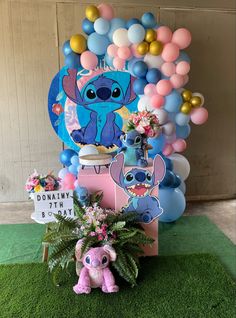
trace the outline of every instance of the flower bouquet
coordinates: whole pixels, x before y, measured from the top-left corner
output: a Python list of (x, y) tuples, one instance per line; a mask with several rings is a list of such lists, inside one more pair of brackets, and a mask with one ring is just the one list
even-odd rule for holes
[(133, 130), (137, 130), (140, 134), (142, 134), (144, 138), (151, 138), (159, 136), (161, 133), (161, 128), (157, 117), (154, 113), (147, 111), (142, 111), (140, 112), (135, 112), (130, 115), (127, 125), (127, 131)]
[[(139, 257), (144, 253), (140, 245), (150, 244), (153, 243), (153, 239), (146, 236), (144, 231), (139, 224), (135, 222), (136, 217), (136, 213), (131, 213), (123, 214), (122, 212), (109, 209), (101, 208), (98, 202), (92, 202), (89, 207), (82, 207), (75, 198), (74, 203), (74, 207), (76, 215), (76, 219), (66, 218), (59, 215), (55, 215), (57, 222), (48, 224), (47, 232), (44, 237), (44, 242), (49, 243), (52, 250), (49, 257), (48, 266), (53, 275), (53, 282), (57, 283), (59, 273), (67, 268), (71, 262), (76, 260), (75, 255), (75, 248), (78, 241), (82, 239), (81, 256), (93, 247), (99, 247), (109, 245), (115, 249), (117, 256), (116, 261), (112, 262), (112, 265), (121, 277), (122, 277), (133, 286), (136, 285), (136, 279), (138, 275), (139, 265)], [(78, 263), (76, 266), (77, 275), (79, 272)]]
[(54, 191), (59, 190), (60, 184), (60, 178), (54, 176), (51, 172), (46, 175), (40, 175), (35, 169), (34, 172), (27, 178), (25, 186), (25, 190), (29, 193), (29, 195), (36, 192), (49, 191)]

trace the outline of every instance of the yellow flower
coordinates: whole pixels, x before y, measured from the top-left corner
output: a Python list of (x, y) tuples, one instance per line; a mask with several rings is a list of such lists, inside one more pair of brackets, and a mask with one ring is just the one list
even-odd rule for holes
[(45, 190), (44, 189), (40, 184), (38, 185), (34, 188), (35, 193), (36, 192), (40, 192)]

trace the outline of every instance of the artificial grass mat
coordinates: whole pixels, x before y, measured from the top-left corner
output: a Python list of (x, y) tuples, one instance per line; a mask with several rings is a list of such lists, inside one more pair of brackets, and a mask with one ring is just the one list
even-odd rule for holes
[(230, 318), (236, 316), (235, 300), (236, 292), (236, 285), (214, 256), (206, 254), (196, 255), (151, 257), (142, 259), (140, 273), (137, 287), (131, 288), (117, 280), (120, 287), (120, 292), (116, 294), (103, 294), (100, 289), (94, 289), (90, 295), (76, 295), (72, 290), (72, 286), (78, 281), (73, 268), (69, 269), (72, 274), (60, 288), (53, 285), (48, 273), (46, 264), (41, 263), (6, 265), (0, 265), (0, 317), (4, 318), (37, 317), (51, 318), (55, 317), (81, 318), (99, 317), (120, 318), (170, 318), (226, 317)]
[[(159, 222), (159, 255), (163, 256), (168, 255), (181, 255), (197, 253), (210, 253), (217, 256), (230, 274), (236, 279), (236, 246), (205, 216), (184, 216), (174, 223), (168, 224)], [(0, 264), (37, 262), (40, 262), (42, 257), (41, 239), (45, 230), (45, 226), (38, 224), (16, 224), (12, 225), (0, 225)]]

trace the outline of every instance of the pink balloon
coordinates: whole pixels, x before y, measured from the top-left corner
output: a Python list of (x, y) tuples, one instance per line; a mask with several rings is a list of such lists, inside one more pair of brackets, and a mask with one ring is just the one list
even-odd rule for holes
[(184, 81), (183, 86), (184, 86), (188, 83), (189, 79), (189, 76), (187, 74), (183, 76)]
[(179, 62), (176, 66), (176, 73), (180, 75), (185, 75), (189, 73), (190, 69), (190, 65), (189, 63), (185, 61), (183, 61)]
[(144, 94), (150, 97), (156, 94), (156, 86), (157, 85), (153, 84), (150, 83), (146, 85), (144, 89)]
[(100, 14), (100, 18), (101, 17), (105, 19), (110, 20), (114, 18), (114, 12), (112, 6), (111, 6), (108, 4), (102, 3), (98, 5), (98, 9)]
[(191, 120), (194, 124), (199, 125), (203, 124), (207, 121), (208, 117), (208, 113), (207, 109), (203, 107), (198, 107), (200, 108), (193, 108), (193, 109), (190, 114)]
[(144, 57), (137, 52), (137, 48), (138, 44), (132, 44), (131, 47), (131, 52), (134, 57), (139, 58)]
[(178, 74), (175, 74), (170, 77), (170, 81), (173, 87), (177, 89), (183, 86), (184, 84), (184, 78), (183, 76)]
[(158, 40), (165, 44), (171, 41), (172, 37), (172, 32), (170, 28), (166, 26), (161, 26), (156, 30), (157, 32), (157, 40)]
[(174, 150), (171, 144), (166, 144), (163, 149), (162, 153), (166, 156), (170, 156), (172, 154)]
[(163, 96), (159, 95), (155, 94), (157, 95), (153, 95), (151, 98), (150, 103), (151, 101), (151, 106), (156, 109), (162, 108), (160, 107), (163, 106), (165, 102), (165, 98)]
[(172, 75), (176, 73), (176, 65), (174, 63), (170, 62), (166, 62), (162, 64), (161, 69), (162, 73), (166, 76), (170, 77)]
[(132, 57), (132, 53), (130, 49), (128, 48), (130, 47), (119, 47), (117, 53), (118, 57), (124, 60), (127, 60), (131, 58)]
[(125, 65), (125, 60), (122, 59), (118, 57), (115, 57), (113, 60), (113, 65), (115, 69), (123, 69)]
[(181, 49), (187, 48), (190, 45), (191, 41), (191, 33), (185, 28), (179, 28), (181, 29), (177, 29), (173, 34), (172, 41), (174, 43)]
[(172, 143), (172, 148), (173, 146), (174, 151), (178, 152), (182, 152), (186, 149), (187, 145), (185, 140), (183, 139), (178, 139)]
[(168, 62), (172, 62), (174, 61), (178, 58), (179, 54), (179, 47), (174, 43), (168, 43), (164, 46), (161, 57), (165, 60), (164, 61)]
[(173, 87), (172, 86), (171, 82), (168, 80), (162, 79), (164, 80), (160, 80), (156, 85), (156, 89), (158, 94), (164, 96), (169, 95), (172, 90)]
[(81, 58), (80, 60), (82, 65), (84, 69), (91, 70), (95, 69), (98, 63), (98, 59), (96, 55), (90, 51), (86, 51), (81, 54)]
[(63, 181), (66, 185), (67, 184), (73, 183), (73, 186), (76, 179), (75, 175), (71, 173), (67, 173), (64, 178)]
[(118, 47), (114, 44), (110, 44), (107, 49), (107, 51), (108, 55), (112, 57), (116, 57), (117, 55)]

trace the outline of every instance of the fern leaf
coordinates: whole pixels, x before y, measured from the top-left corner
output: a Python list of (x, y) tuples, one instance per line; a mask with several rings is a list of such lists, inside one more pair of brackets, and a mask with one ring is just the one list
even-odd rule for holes
[(83, 241), (81, 249), (81, 255), (83, 255), (91, 246), (97, 242), (97, 238), (92, 236), (87, 236)]
[(126, 223), (127, 222), (121, 221), (117, 221), (119, 222), (114, 223), (111, 228), (112, 231), (116, 231), (121, 229), (125, 227)]

